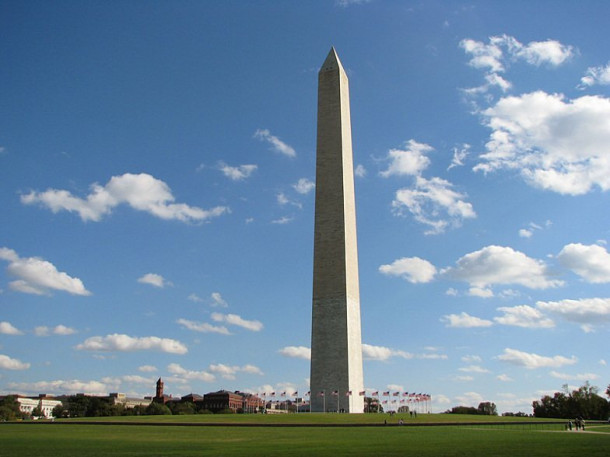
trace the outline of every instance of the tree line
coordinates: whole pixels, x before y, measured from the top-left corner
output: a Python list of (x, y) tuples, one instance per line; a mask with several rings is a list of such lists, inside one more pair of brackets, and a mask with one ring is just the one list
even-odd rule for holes
[[(539, 400), (534, 401), (532, 405), (535, 417), (550, 418), (574, 419), (579, 417), (584, 419), (605, 420), (610, 419), (610, 403), (598, 394), (600, 389), (587, 383), (579, 388), (570, 392), (568, 386), (564, 384), (562, 392), (555, 392), (553, 396), (546, 395)], [(610, 397), (610, 384), (604, 393)]]

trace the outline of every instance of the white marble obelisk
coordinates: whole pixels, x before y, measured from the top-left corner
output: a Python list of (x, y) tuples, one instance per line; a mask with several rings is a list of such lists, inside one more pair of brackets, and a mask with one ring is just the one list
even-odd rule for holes
[(313, 294), (310, 391), (312, 412), (343, 410), (347, 412), (362, 413), (364, 408), (364, 399), (359, 393), (364, 390), (363, 381), (358, 263), (352, 146), (348, 78), (333, 47), (319, 72), (316, 175)]

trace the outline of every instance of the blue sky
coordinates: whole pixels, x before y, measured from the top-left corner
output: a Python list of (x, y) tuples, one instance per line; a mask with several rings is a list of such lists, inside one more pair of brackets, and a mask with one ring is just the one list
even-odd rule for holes
[(163, 376), (168, 393), (182, 395), (226, 388), (259, 392), (308, 391), (312, 277), (317, 71), (334, 45), (350, 78), (357, 211), (365, 387), (370, 389), (429, 393), (434, 411), (493, 400), (501, 411), (531, 411), (531, 402), (544, 394), (589, 381), (604, 390), (610, 381), (606, 350), (610, 318), (609, 190), (610, 186), (610, 35), (606, 2), (486, 2), (332, 1), (88, 2), (0, 1), (0, 88), (0, 209), (0, 393), (123, 393), (152, 396), (156, 379)]

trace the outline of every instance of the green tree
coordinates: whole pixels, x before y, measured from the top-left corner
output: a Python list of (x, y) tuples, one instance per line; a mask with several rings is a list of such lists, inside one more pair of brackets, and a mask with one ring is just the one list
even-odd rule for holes
[(0, 399), (0, 420), (5, 421), (11, 421), (27, 417), (28, 416), (19, 409), (19, 404), (14, 396), (10, 395)]
[(147, 415), (171, 415), (172, 413), (169, 407), (164, 404), (160, 403), (152, 402), (145, 410)]
[(547, 395), (543, 397), (538, 401), (534, 401), (532, 405), (535, 417), (556, 418), (562, 418), (566, 419), (580, 417), (587, 419), (607, 419), (610, 411), (610, 404), (603, 398), (597, 394), (598, 389), (587, 382), (578, 389), (568, 393), (567, 385), (563, 387), (565, 392), (556, 392), (552, 397)]

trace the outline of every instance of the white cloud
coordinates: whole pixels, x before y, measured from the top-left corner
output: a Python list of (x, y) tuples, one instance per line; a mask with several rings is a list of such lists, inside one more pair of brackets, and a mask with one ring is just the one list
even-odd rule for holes
[(469, 373), (477, 373), (481, 374), (490, 373), (490, 370), (484, 368), (478, 365), (469, 365), (471, 366), (463, 367), (459, 368), (459, 371)]
[(60, 324), (54, 327), (55, 328), (50, 328), (46, 326), (37, 326), (34, 330), (34, 334), (37, 336), (43, 337), (51, 335), (51, 334), (63, 336), (72, 335), (78, 332), (74, 329)]
[(211, 318), (216, 322), (223, 322), (232, 325), (238, 326), (249, 330), (258, 332), (263, 329), (263, 325), (260, 321), (254, 320), (250, 321), (242, 318), (238, 315), (232, 314), (212, 313)]
[(225, 308), (229, 306), (228, 302), (223, 298), (219, 292), (214, 292), (210, 295), (213, 301), (212, 306)]
[(282, 192), (281, 192), (276, 195), (276, 199), (279, 205), (283, 206), (286, 205), (292, 205), (299, 208), (302, 208), (302, 204), (296, 201), (291, 200)]
[(493, 325), (493, 322), (487, 320), (472, 316), (464, 312), (458, 314), (451, 314), (442, 316), (440, 320), (446, 324), (446, 327), (459, 328), (468, 328), (485, 327), (489, 327)]
[(165, 286), (169, 286), (173, 285), (162, 276), (158, 274), (152, 273), (147, 273), (138, 279), (139, 283), (152, 285), (152, 286), (160, 288), (164, 288)]
[(387, 265), (381, 265), (378, 270), (383, 274), (391, 276), (397, 276), (401, 277), (407, 281), (413, 283), (426, 283), (432, 281), (436, 274), (436, 269), (433, 264), (426, 260), (416, 257), (409, 258), (401, 258), (396, 260), (392, 263)]
[(104, 187), (96, 183), (91, 186), (91, 193), (84, 199), (72, 195), (69, 191), (52, 189), (39, 193), (33, 191), (20, 197), (23, 204), (33, 204), (38, 203), (49, 208), (54, 213), (61, 211), (77, 212), (83, 221), (100, 221), (102, 217), (111, 213), (112, 209), (122, 204), (127, 204), (136, 210), (143, 211), (162, 219), (173, 219), (185, 222), (203, 222), (230, 211), (228, 207), (220, 206), (207, 210), (180, 203), (174, 203), (175, 199), (168, 185), (148, 174), (131, 174), (127, 173), (120, 176), (114, 176)]
[(309, 347), (299, 346), (288, 346), (277, 351), (282, 355), (287, 357), (298, 358), (309, 360), (311, 359), (311, 350)]
[(10, 323), (6, 321), (2, 321), (4, 322), (0, 322), (0, 334), (13, 335), (21, 335), (24, 333), (15, 327)]
[(258, 166), (253, 164), (240, 165), (236, 167), (230, 166), (220, 161), (219, 168), (225, 176), (229, 178), (234, 181), (243, 180), (249, 177), (257, 170)]
[(480, 163), (473, 168), (486, 173), (504, 169), (518, 171), (530, 185), (562, 194), (579, 195), (587, 193), (597, 186), (604, 191), (610, 189), (610, 125), (606, 120), (610, 115), (610, 99), (599, 96), (585, 96), (567, 101), (563, 95), (538, 92), (502, 98), (493, 106), (482, 112), (484, 124), (493, 131), (486, 146), (487, 152), (480, 156)]
[(503, 382), (512, 382), (513, 380), (511, 377), (506, 374), (501, 374), (497, 376), (496, 375), (496, 379)]
[(460, 396), (456, 396), (456, 400), (462, 405), (467, 406), (477, 406), (484, 401), (484, 397), (478, 393), (474, 392), (466, 392)]
[(209, 367), (210, 371), (219, 375), (225, 379), (232, 380), (236, 379), (236, 374), (240, 372), (251, 374), (263, 375), (262, 371), (257, 367), (253, 365), (246, 365), (241, 367), (237, 366), (230, 366), (223, 364), (211, 364)]
[(405, 351), (397, 350), (381, 346), (375, 346), (363, 343), (362, 348), (363, 357), (367, 359), (383, 361), (388, 359), (391, 357), (400, 357), (406, 359), (412, 359), (414, 355)]
[(285, 216), (278, 219), (272, 220), (271, 223), (273, 224), (284, 225), (289, 223), (293, 221), (294, 219), (295, 218)]
[(204, 299), (203, 299), (196, 294), (194, 292), (187, 297), (187, 299), (196, 303), (200, 303), (204, 302)]
[(468, 155), (471, 147), (469, 144), (464, 144), (460, 147), (453, 147), (453, 156), (452, 161), (447, 170), (449, 170), (455, 167), (462, 166), (464, 165), (464, 162)]
[(271, 134), (269, 130), (265, 129), (257, 129), (253, 137), (268, 143), (272, 146), (272, 150), (292, 158), (296, 157), (296, 151), (290, 146), (282, 141), (277, 137)]
[(549, 373), (552, 377), (566, 381), (578, 381), (582, 382), (595, 380), (599, 378), (599, 375), (592, 373), (585, 373), (573, 375), (562, 373), (556, 371), (552, 371)]
[(528, 229), (520, 229), (518, 233), (520, 237), (525, 238), (531, 238), (533, 235), (533, 231)]
[(495, 295), (494, 294), (492, 290), (488, 288), (475, 287), (471, 287), (468, 291), (468, 296), (473, 296), (481, 298), (491, 298)]
[(154, 366), (150, 365), (143, 365), (139, 367), (138, 366), (138, 371), (146, 373), (156, 372), (157, 370), (158, 369)]
[(581, 325), (584, 331), (589, 332), (595, 326), (601, 323), (605, 323), (610, 322), (610, 298), (592, 298), (588, 299), (583, 299), (575, 300), (567, 299), (559, 301), (548, 301), (550, 302), (538, 301), (536, 307), (544, 311), (561, 317), (570, 322), (576, 323)]
[(14, 391), (37, 393), (42, 392), (57, 394), (69, 394), (84, 393), (88, 395), (98, 395), (103, 396), (112, 391), (116, 391), (118, 387), (117, 381), (112, 379), (106, 379), (112, 383), (107, 382), (93, 381), (69, 380), (41, 381), (32, 383), (10, 383), (9, 388)]
[(475, 287), (485, 287), (496, 284), (516, 284), (533, 289), (543, 289), (561, 286), (563, 282), (551, 278), (547, 266), (541, 261), (533, 259), (520, 252), (508, 247), (490, 245), (480, 250), (467, 254), (458, 260), (456, 267), (448, 268), (441, 272), (457, 280), (463, 280)]
[(170, 373), (178, 376), (184, 379), (191, 380), (197, 380), (207, 382), (214, 382), (216, 379), (214, 375), (209, 373), (205, 371), (197, 371), (187, 370), (182, 367), (179, 364), (173, 363), (168, 365), (167, 369)]
[(463, 362), (470, 363), (478, 363), (482, 362), (482, 358), (480, 356), (476, 355), (468, 355), (461, 357), (461, 359)]
[(394, 175), (398, 175), (419, 176), (423, 170), (429, 166), (430, 160), (425, 154), (433, 150), (432, 146), (420, 143), (412, 139), (405, 143), (406, 149), (391, 149), (388, 153), (387, 159), (390, 163), (387, 170), (379, 173), (383, 177), (388, 177)]
[(10, 288), (16, 291), (39, 295), (44, 295), (49, 294), (51, 290), (57, 290), (67, 292), (73, 295), (87, 296), (92, 294), (85, 287), (81, 280), (70, 276), (64, 272), (59, 272), (53, 264), (38, 257), (20, 258), (14, 250), (6, 248), (0, 248), (0, 258), (9, 262), (7, 270), (10, 275), (19, 279), (9, 283)]
[(227, 335), (231, 334), (227, 328), (223, 326), (215, 326), (208, 323), (202, 322), (198, 322), (180, 318), (176, 322), (186, 328), (193, 331), (204, 333), (217, 333)]
[(149, 350), (157, 351), (176, 354), (184, 354), (188, 352), (187, 347), (182, 343), (176, 340), (152, 336), (148, 337), (133, 337), (122, 334), (112, 334), (104, 337), (100, 336), (91, 337), (87, 339), (82, 343), (76, 346), (77, 350), (100, 351), (105, 352), (109, 351), (126, 352)]
[(363, 165), (359, 164), (355, 167), (354, 173), (356, 177), (363, 178), (366, 176), (367, 172), (366, 168)]
[(554, 367), (560, 367), (566, 365), (571, 365), (577, 362), (577, 358), (573, 356), (569, 358), (562, 356), (555, 356), (551, 357), (543, 356), (533, 353), (529, 353), (509, 348), (505, 348), (503, 354), (498, 356), (498, 359), (515, 365), (524, 367), (528, 369), (532, 369)]
[(30, 367), (30, 363), (25, 363), (17, 359), (15, 359), (3, 354), (0, 354), (0, 369), (13, 370), (25, 370)]
[(78, 332), (74, 329), (60, 324), (56, 326), (55, 326), (52, 331), (54, 335), (59, 335), (64, 336), (71, 335), (76, 333)]
[(525, 45), (513, 37), (506, 35), (490, 37), (488, 44), (470, 39), (465, 39), (460, 42), (460, 46), (470, 57), (469, 65), (475, 68), (486, 71), (485, 78), (486, 84), (475, 88), (467, 89), (465, 93), (474, 94), (486, 93), (492, 87), (497, 85), (504, 93), (511, 88), (512, 84), (498, 74), (505, 72), (510, 63), (514, 61), (524, 61), (529, 64), (537, 66), (545, 64), (556, 67), (564, 63), (574, 55), (574, 47), (566, 46), (555, 40), (533, 41)]
[(304, 195), (309, 193), (315, 189), (315, 183), (312, 181), (306, 178), (300, 178), (297, 182), (297, 183), (292, 186), (299, 194), (303, 194)]
[(610, 255), (604, 247), (597, 245), (584, 245), (577, 243), (565, 245), (557, 257), (561, 265), (569, 269), (586, 280), (591, 283), (605, 283), (610, 282)]
[(555, 326), (554, 322), (545, 316), (538, 310), (526, 305), (519, 305), (521, 306), (509, 307), (501, 307), (497, 309), (505, 314), (499, 317), (495, 317), (494, 320), (498, 323), (504, 325), (515, 326), (527, 328), (550, 328)]
[(610, 85), (610, 62), (605, 66), (591, 67), (587, 69), (585, 76), (581, 78), (581, 87), (596, 85), (596, 84), (603, 85)]
[(415, 220), (430, 227), (425, 234), (437, 234), (442, 233), (449, 227), (459, 227), (464, 219), (475, 218), (476, 214), (471, 204), (465, 201), (467, 195), (455, 191), (451, 183), (436, 176), (429, 180), (418, 176), (412, 189), (405, 188), (397, 190), (392, 206), (395, 214), (404, 215), (405, 209), (412, 214)]

